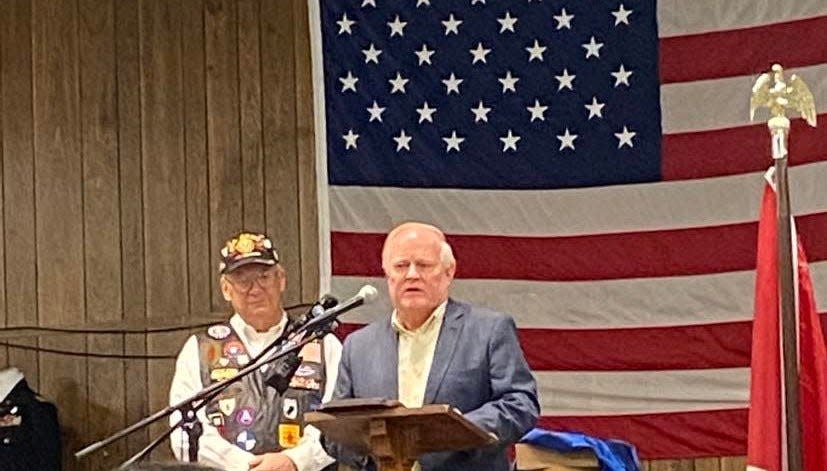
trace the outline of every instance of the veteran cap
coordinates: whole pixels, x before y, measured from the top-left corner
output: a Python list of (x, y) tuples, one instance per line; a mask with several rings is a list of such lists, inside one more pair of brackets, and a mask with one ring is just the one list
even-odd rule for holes
[(277, 253), (273, 246), (272, 242), (266, 235), (247, 232), (242, 232), (229, 239), (221, 250), (221, 260), (219, 266), (219, 272), (222, 274), (227, 274), (242, 266), (250, 264), (259, 264), (271, 266), (275, 265), (280, 261)]

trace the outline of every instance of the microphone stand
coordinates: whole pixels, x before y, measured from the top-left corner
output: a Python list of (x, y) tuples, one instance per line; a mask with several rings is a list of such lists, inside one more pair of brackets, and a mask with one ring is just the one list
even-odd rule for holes
[[(75, 453), (76, 460), (81, 458), (161, 419), (179, 410), (182, 417), (176, 424), (122, 464), (118, 469), (123, 470), (145, 456), (172, 433), (179, 426), (188, 433), (189, 438), (188, 457), (190, 462), (196, 462), (198, 454), (198, 441), (202, 432), (202, 425), (197, 416), (197, 411), (230, 386), (261, 367), (284, 357), (294, 352), (299, 352), (304, 345), (319, 339), (332, 332), (334, 317), (330, 317), (329, 322), (310, 322), (297, 328), (288, 329), (270, 344), (245, 367), (232, 377), (209, 385), (198, 392), (174, 405), (168, 406), (102, 440), (94, 443)], [(289, 336), (303, 332), (307, 333), (307, 327), (313, 327), (312, 331), (298, 342), (287, 341)], [(263, 358), (278, 345), (280, 350), (267, 358)]]

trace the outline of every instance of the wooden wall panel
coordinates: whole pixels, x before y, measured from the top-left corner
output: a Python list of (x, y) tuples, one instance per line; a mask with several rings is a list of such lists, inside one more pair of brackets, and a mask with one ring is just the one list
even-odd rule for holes
[(721, 471), (744, 471), (746, 468), (746, 457), (742, 456), (736, 457), (723, 457), (720, 459), (721, 465)]
[(719, 458), (703, 458), (699, 459), (694, 459), (694, 471), (720, 471), (721, 467), (720, 460)]
[(214, 310), (222, 310), (219, 306), (211, 306), (212, 282), (217, 265), (214, 255), (214, 248), (210, 238), (209, 186), (207, 152), (205, 50), (204, 10), (203, 0), (188, 0), (182, 3), (183, 15), (182, 33), (184, 98), (184, 121), (186, 165), (187, 237), (189, 280), (189, 312), (194, 315), (203, 315)]
[(257, 0), (239, 0), (237, 28), (238, 34), (238, 54), (241, 154), (241, 161), (243, 188), (243, 227), (263, 231), (265, 227), (264, 175), (262, 145), (262, 125), (261, 121), (262, 109), (261, 93), (260, 34), (259, 7), (261, 3)]
[[(4, 288), (7, 325), (37, 325), (38, 319), (36, 261), (33, 118), (31, 26), (32, 22), (31, 2), (27, 0), (8, 0), (0, 2), (0, 70), (3, 86), (0, 101), (0, 111), (3, 115), (2, 123), (3, 203), (2, 211), (5, 223), (3, 237), (3, 244), (7, 260), (14, 254), (14, 263), (5, 262), (5, 283)], [(39, 388), (38, 357), (36, 352), (12, 349), (8, 353), (10, 364), (22, 370), (33, 388)], [(33, 346), (37, 344), (36, 339), (17, 339), (17, 343)]]
[(301, 299), (310, 302), (316, 297), (319, 290), (319, 254), (317, 186), (315, 159), (315, 137), (313, 123), (313, 85), (310, 49), (310, 35), (307, 0), (293, 0), (294, 16), (294, 56), (296, 77), (294, 94), (296, 106), (296, 154), (298, 165), (298, 226), (301, 237), (298, 239), (301, 271)]
[[(3, 161), (3, 124), (4, 118), (9, 119), (0, 111), (0, 187), (2, 189), (4, 180)], [(5, 244), (0, 242), (0, 287), (5, 288)], [(7, 325), (6, 316), (6, 310), (5, 289), (0, 289), (0, 327), (4, 327)], [(7, 347), (0, 345), (0, 369), (5, 369), (8, 365), (7, 357), (8, 353)], [(0, 110), (2, 112), (3, 82), (3, 75), (2, 46), (0, 46)], [(0, 210), (0, 234), (5, 234), (5, 219), (4, 212)], [(3, 41), (3, 36), (4, 25), (0, 21), (0, 45)], [(3, 199), (4, 195), (0, 190), (0, 208), (4, 208)], [(5, 14), (5, 10), (0, 4), (0, 18)]]
[(295, 43), (293, 5), (292, 1), (270, 0), (261, 0), (262, 30), (261, 39), (262, 82), (267, 85), (263, 90), (262, 120), (264, 135), (265, 182), (264, 187), (266, 206), (266, 224), (268, 233), (272, 235), (288, 274), (288, 286), (285, 299), (288, 304), (299, 302), (301, 295), (301, 272), (299, 252), (301, 244), (298, 197), (285, 198), (284, 195), (298, 195), (298, 167), (295, 138), (296, 120), (296, 104), (294, 95), (296, 87), (295, 56), (284, 52), (293, 50)]
[[(145, 0), (140, 3), (141, 67), (142, 154), (146, 285), (146, 306), (149, 319), (185, 316), (188, 309), (186, 198), (183, 182), (185, 173), (181, 41), (182, 3), (162, 0)], [(171, 377), (171, 361), (157, 361), (148, 362), (148, 402), (150, 410), (156, 410), (167, 404), (169, 381)], [(168, 350), (165, 336), (151, 334), (148, 338), (147, 353), (154, 355)], [(155, 436), (167, 428), (165, 424), (157, 423), (149, 427), (150, 436)]]
[[(140, 39), (140, 24), (138, 0), (119, 0), (113, 2), (115, 10), (115, 28), (118, 139), (120, 226), (122, 301), (123, 318), (126, 325), (143, 325), (146, 318), (146, 292), (143, 223), (143, 182), (141, 136)], [(149, 413), (147, 386), (147, 361), (127, 360), (124, 366), (124, 395), (125, 421), (132, 424)], [(123, 353), (133, 355), (146, 354), (146, 335), (126, 335)], [(132, 456), (148, 443), (149, 432), (145, 429), (134, 433), (125, 439), (127, 453)]]
[[(243, 219), (242, 165), (239, 145), (238, 60), (237, 37), (237, 2), (229, 0), (205, 0), (206, 78), (208, 158), (209, 165), (210, 233), (213, 252), (231, 234), (240, 230)], [(224, 303), (216, 287), (212, 291), (212, 305), (221, 307)]]
[[(35, 170), (35, 202), (38, 317), (42, 325), (68, 325), (85, 319), (85, 289), (83, 223), (82, 162), (80, 139), (78, 20), (76, 2), (60, 2), (37, 0), (32, 3), (33, 21), (33, 89)], [(65, 439), (64, 460), (66, 470), (83, 469), (71, 457), (71, 451), (81, 445), (88, 434), (88, 421), (86, 403), (87, 379), (87, 361), (82, 357), (42, 353), (39, 366), (40, 391), (60, 403), (74, 405), (59, 409)], [(40, 346), (52, 349), (68, 349), (77, 352), (85, 352), (85, 339), (74, 336), (43, 337)]]
[(146, 284), (146, 304), (149, 317), (161, 318), (180, 314), (186, 310), (188, 305), (186, 218), (186, 202), (184, 184), (185, 166), (183, 132), (181, 34), (182, 12), (180, 3), (161, 0), (145, 0), (140, 3), (141, 47), (141, 103), (142, 155)]
[[(94, 323), (119, 321), (122, 317), (121, 252), (118, 147), (117, 81), (115, 51), (115, 23), (114, 4), (109, 0), (79, 0), (78, 11), (80, 76), (81, 144), (83, 160), (83, 226), (85, 246), (86, 306), (86, 319)], [(126, 420), (124, 404), (125, 384), (125, 365), (121, 360), (90, 358), (88, 362), (87, 417), (96, 424), (90, 434), (97, 439), (101, 439), (123, 428)], [(87, 336), (88, 348), (93, 352), (120, 354), (124, 351), (123, 336), (115, 334)], [(111, 445), (108, 455), (100, 452), (88, 458), (91, 469), (110, 469), (116, 466), (124, 452), (124, 441)]]

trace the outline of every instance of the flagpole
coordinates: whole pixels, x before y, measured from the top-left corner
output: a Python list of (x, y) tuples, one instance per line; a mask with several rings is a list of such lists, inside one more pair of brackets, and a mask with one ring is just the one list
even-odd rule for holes
[(751, 120), (759, 107), (768, 107), (771, 116), (767, 123), (771, 136), (772, 156), (774, 160), (777, 203), (777, 232), (779, 309), (781, 322), (784, 416), (786, 443), (786, 471), (803, 471), (802, 459), (798, 347), (798, 321), (795, 291), (795, 271), (798, 266), (794, 264), (789, 189), (787, 172), (788, 156), (788, 140), (790, 121), (785, 115), (788, 108), (799, 111), (811, 126), (816, 125), (816, 111), (812, 93), (804, 82), (794, 74), (787, 84), (781, 65), (773, 64), (771, 72), (762, 74), (753, 85), (750, 106)]
[(782, 332), (785, 424), (787, 451), (787, 471), (802, 471), (800, 403), (799, 388), (797, 320), (795, 294), (791, 217), (787, 168), (787, 142), (790, 123), (789, 119), (783, 116), (776, 116), (769, 120), (768, 125), (772, 138), (772, 148), (776, 178), (778, 243), (778, 269), (779, 291)]

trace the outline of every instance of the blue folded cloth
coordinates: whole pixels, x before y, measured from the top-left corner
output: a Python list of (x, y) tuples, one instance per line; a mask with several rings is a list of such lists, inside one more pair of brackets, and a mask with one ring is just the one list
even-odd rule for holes
[(556, 432), (535, 428), (527, 433), (519, 442), (564, 453), (586, 450), (592, 450), (597, 457), (601, 471), (640, 471), (640, 465), (635, 448), (631, 444), (618, 440), (605, 440), (580, 433), (568, 432)]

